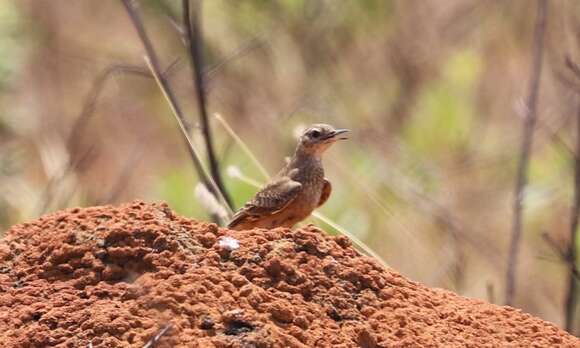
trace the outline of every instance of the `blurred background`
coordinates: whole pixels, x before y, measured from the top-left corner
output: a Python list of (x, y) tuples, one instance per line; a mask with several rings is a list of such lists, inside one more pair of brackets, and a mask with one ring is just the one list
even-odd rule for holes
[[(416, 281), (500, 304), (505, 302), (506, 269), (512, 224), (516, 174), (530, 82), (536, 1), (430, 0), (367, 1), (298, 0), (206, 0), (198, 16), (202, 27), (205, 89), (216, 153), (227, 190), (238, 208), (257, 190), (239, 178), (239, 174), (263, 182), (259, 170), (212, 115), (220, 113), (272, 174), (278, 171), (295, 147), (297, 131), (308, 124), (322, 122), (353, 130), (349, 141), (336, 144), (325, 157), (326, 174), (334, 184), (333, 194), (321, 212), (368, 244), (393, 268)], [(210, 219), (195, 190), (198, 180), (170, 108), (145, 66), (143, 47), (121, 1), (5, 0), (0, 2), (0, 230), (62, 208), (124, 202), (137, 199), (168, 202), (176, 212), (198, 219)], [(571, 240), (570, 223), (574, 197), (574, 174), (580, 82), (565, 62), (580, 62), (580, 3), (576, 0), (549, 0), (536, 128), (524, 198), (523, 231), (514, 306), (564, 327), (564, 312), (570, 268), (561, 251), (580, 240)], [(199, 149), (204, 149), (187, 47), (182, 40), (181, 2), (170, 0), (143, 0), (134, 4), (158, 55), (162, 70), (193, 129), (192, 136)], [(329, 225), (311, 220), (331, 233), (337, 233)]]

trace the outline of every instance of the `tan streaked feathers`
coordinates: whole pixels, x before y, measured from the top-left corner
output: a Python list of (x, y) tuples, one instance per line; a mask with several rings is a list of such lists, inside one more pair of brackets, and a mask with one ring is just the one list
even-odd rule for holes
[(247, 220), (251, 220), (276, 213), (288, 206), (298, 195), (302, 186), (299, 182), (293, 180), (288, 177), (282, 177), (266, 186), (256, 194), (252, 200), (246, 203), (244, 207), (237, 212), (227, 227), (232, 228), (238, 224)]

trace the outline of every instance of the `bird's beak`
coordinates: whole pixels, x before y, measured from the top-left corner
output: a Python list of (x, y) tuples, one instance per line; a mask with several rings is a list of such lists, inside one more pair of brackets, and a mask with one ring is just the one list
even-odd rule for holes
[(350, 131), (351, 130), (345, 129), (336, 129), (331, 135), (329, 138), (335, 140), (345, 140), (349, 138), (345, 135), (340, 136), (342, 135), (340, 134), (344, 134)]

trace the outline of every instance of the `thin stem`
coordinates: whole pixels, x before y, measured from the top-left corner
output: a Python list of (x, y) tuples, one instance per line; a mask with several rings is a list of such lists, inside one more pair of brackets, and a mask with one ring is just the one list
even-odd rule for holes
[(537, 16), (534, 33), (534, 38), (532, 58), (532, 63), (530, 75), (531, 77), (529, 89), (529, 94), (526, 103), (526, 116), (523, 122), (523, 132), (521, 140), (521, 148), (517, 170), (513, 208), (513, 222), (511, 239), (509, 249), (506, 279), (506, 287), (505, 300), (507, 305), (512, 305), (514, 299), (516, 288), (517, 263), (520, 247), (522, 231), (522, 217), (524, 204), (524, 194), (528, 179), (528, 168), (533, 142), (533, 135), (537, 119), (537, 104), (542, 66), (544, 41), (544, 36), (546, 24), (547, 10), (547, 0), (537, 0)]
[(221, 192), (228, 206), (233, 207), (232, 201), (227, 192), (224, 185), (213, 143), (213, 139), (207, 109), (207, 100), (204, 85), (203, 62), (203, 57), (201, 47), (202, 40), (201, 27), (199, 11), (201, 11), (201, 5), (199, 2), (193, 17), (190, 17), (190, 4), (189, 0), (182, 0), (183, 16), (183, 24), (185, 31), (186, 42), (188, 45), (192, 77), (195, 87), (196, 97), (202, 132), (205, 144), (210, 173), (212, 178)]
[(38, 210), (40, 214), (46, 212), (53, 202), (55, 189), (61, 186), (61, 184), (67, 177), (70, 174), (90, 160), (95, 154), (94, 149), (77, 155), (73, 151), (79, 148), (79, 141), (85, 136), (84, 132), (96, 108), (98, 100), (107, 83), (111, 77), (119, 73), (127, 73), (142, 77), (151, 77), (149, 73), (141, 68), (129, 65), (113, 65), (104, 69), (93, 81), (89, 91), (84, 100), (82, 108), (78, 116), (76, 117), (65, 143), (69, 156), (61, 172), (57, 175), (51, 177), (48, 182), (41, 195), (38, 206)]
[(567, 331), (572, 333), (574, 328), (575, 316), (578, 292), (576, 275), (578, 271), (576, 266), (577, 254), (577, 233), (579, 221), (580, 207), (580, 120), (580, 102), (579, 105), (576, 123), (577, 129), (576, 142), (576, 151), (574, 171), (574, 200), (571, 213), (570, 234), (566, 256), (567, 265), (569, 269), (567, 283), (567, 290), (564, 309), (565, 317), (565, 326)]
[(214, 112), (214, 117), (219, 121), (222, 126), (235, 141), (239, 145), (242, 150), (251, 160), (258, 169), (265, 180), (269, 180), (270, 176), (267, 171), (262, 165), (242, 139), (235, 132), (231, 127), (220, 114)]
[(145, 60), (161, 90), (169, 105), (175, 118), (178, 123), (183, 136), (187, 143), (189, 149), (192, 154), (192, 158), (195, 164), (196, 168), (199, 168), (200, 175), (203, 176), (202, 182), (206, 179), (210, 186), (205, 186), (213, 189), (217, 197), (224, 205), (231, 218), (232, 210), (227, 204), (223, 195), (212, 178), (207, 173), (203, 166), (199, 153), (193, 143), (187, 132), (185, 125), (178, 116), (176, 106), (172, 102), (167, 92), (161, 83), (158, 73), (154, 69), (151, 63), (146, 56)]
[[(191, 128), (183, 115), (176, 98), (170, 87), (168, 82), (161, 72), (160, 64), (156, 53), (139, 16), (132, 0), (121, 0), (144, 47), (146, 54), (146, 61), (160, 88), (170, 107), (182, 133), (182, 137), (194, 166), (200, 180), (205, 186), (214, 190), (219, 199), (223, 199), (222, 193), (210, 177), (206, 174), (199, 156), (190, 138)], [(228, 209), (229, 205), (226, 204)]]
[(157, 54), (149, 37), (145, 30), (143, 23), (135, 7), (134, 1), (130, 0), (121, 0), (142, 43), (144, 47), (147, 56), (154, 70), (160, 77), (160, 82), (165, 90), (168, 91), (168, 97), (171, 101), (171, 102), (175, 107), (178, 115), (186, 127), (188, 134), (191, 134), (191, 128), (185, 119), (175, 96), (171, 91), (168, 81), (162, 76), (161, 71), (162, 71)]

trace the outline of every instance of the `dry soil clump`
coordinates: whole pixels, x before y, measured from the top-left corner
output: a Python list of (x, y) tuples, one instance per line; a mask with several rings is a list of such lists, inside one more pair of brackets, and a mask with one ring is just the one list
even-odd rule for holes
[(406, 279), (391, 269), (385, 269), (371, 259), (359, 255), (345, 237), (329, 237), (316, 228), (235, 231), (177, 216), (165, 205), (137, 202), (117, 207), (108, 206), (61, 211), (12, 228), (0, 243), (0, 347), (87, 347), (91, 341), (94, 347), (142, 347), (168, 323), (171, 327), (158, 343), (158, 347), (531, 347), (579, 347), (580, 341), (551, 324), (512, 308), (495, 306), (481, 301), (461, 297), (444, 290), (432, 289)]

